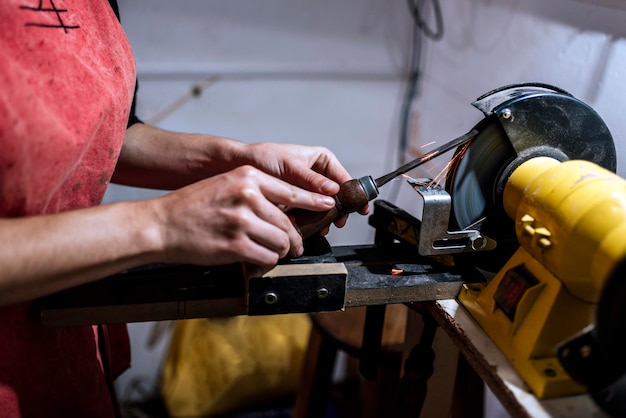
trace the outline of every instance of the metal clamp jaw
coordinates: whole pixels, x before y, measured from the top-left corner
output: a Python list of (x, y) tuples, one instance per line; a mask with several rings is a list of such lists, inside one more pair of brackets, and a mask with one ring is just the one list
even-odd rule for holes
[(492, 250), (497, 246), (496, 241), (482, 234), (480, 230), (471, 227), (479, 226), (479, 222), (465, 229), (456, 231), (449, 231), (449, 222), (452, 204), (450, 195), (440, 186), (432, 183), (431, 179), (411, 179), (407, 181), (423, 200), (422, 220), (419, 224), (419, 234), (417, 242), (418, 250), (420, 255), (435, 255)]

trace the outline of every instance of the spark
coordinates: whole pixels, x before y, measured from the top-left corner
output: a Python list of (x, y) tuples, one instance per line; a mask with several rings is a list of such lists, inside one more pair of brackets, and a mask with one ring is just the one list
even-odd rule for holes
[[(439, 185), (436, 180), (440, 178), (447, 171), (448, 166), (447, 164), (443, 171), (438, 174), (435, 178), (429, 181), (424, 181), (424, 179), (420, 179), (420, 180), (412, 178), (403, 174), (406, 179), (409, 179), (415, 184), (429, 188), (440, 186)], [(413, 148), (411, 154), (414, 155), (422, 155), (427, 158), (434, 152), (432, 151), (428, 152), (424, 154), (418, 152), (416, 148)], [(437, 143), (438, 141), (434, 140), (419, 146), (419, 148), (424, 148), (432, 145)]]
[(394, 181), (399, 181), (406, 180), (412, 183), (417, 184), (424, 185), (428, 183), (429, 182), (424, 181), (424, 179), (417, 179), (408, 175), (404, 173), (402, 173), (397, 177), (391, 180)]
[(434, 184), (432, 179), (428, 178), (422, 178), (416, 179), (404, 174), (402, 174), (403, 177), (407, 179), (412, 186), (420, 186), (428, 188), (428, 189), (434, 187), (438, 186), (438, 184)]
[(429, 184), (430, 182), (423, 179), (416, 179), (405, 174), (401, 174), (401, 176), (408, 180), (413, 184), (425, 186)]
[(398, 267), (395, 266), (390, 269), (391, 275), (402, 275), (404, 271), (404, 270)]
[(457, 164), (463, 157), (467, 150), (471, 142), (468, 142), (456, 153), (453, 156), (447, 163), (441, 171), (433, 178), (426, 181), (423, 179), (416, 179), (409, 176), (405, 174), (400, 175), (414, 184), (427, 187), (428, 189), (436, 187), (441, 187), (442, 181), (447, 175)]
[(467, 142), (461, 149), (461, 150), (452, 157), (445, 166), (434, 178), (432, 182), (438, 184), (441, 179), (445, 177), (456, 164), (462, 159), (468, 148), (471, 142)]

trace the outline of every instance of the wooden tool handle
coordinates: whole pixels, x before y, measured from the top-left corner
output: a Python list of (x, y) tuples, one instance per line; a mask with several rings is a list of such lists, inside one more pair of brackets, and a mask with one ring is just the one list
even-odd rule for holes
[(304, 239), (308, 238), (319, 232), (329, 225), (335, 220), (341, 216), (358, 210), (368, 204), (368, 202), (378, 195), (378, 191), (371, 177), (364, 177), (360, 179), (353, 179), (344, 183), (340, 186), (340, 190), (334, 197), (336, 203), (334, 207), (328, 211), (318, 212), (311, 211), (295, 208), (286, 212), (294, 224), (299, 230)]

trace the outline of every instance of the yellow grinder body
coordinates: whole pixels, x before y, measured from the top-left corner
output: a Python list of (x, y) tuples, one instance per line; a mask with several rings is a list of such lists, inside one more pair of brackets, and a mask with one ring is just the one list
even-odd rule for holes
[(626, 255), (626, 181), (615, 174), (591, 162), (580, 160), (567, 161), (562, 163), (547, 157), (536, 157), (524, 163), (512, 173), (505, 188), (503, 198), (505, 211), (515, 222), (516, 234), (521, 245), (555, 276), (561, 280), (566, 288), (576, 297), (588, 302), (596, 303), (605, 280), (614, 268)]

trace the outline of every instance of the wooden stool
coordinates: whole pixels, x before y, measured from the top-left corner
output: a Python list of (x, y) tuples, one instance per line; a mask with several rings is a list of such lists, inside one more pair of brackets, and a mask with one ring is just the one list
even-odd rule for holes
[[(323, 418), (328, 402), (337, 351), (341, 350), (360, 360), (366, 311), (365, 307), (348, 308), (343, 312), (336, 312), (316, 314), (311, 315), (313, 324), (308, 348), (304, 361), (301, 380), (297, 393), (292, 418)], [(408, 308), (404, 305), (388, 305), (386, 309), (377, 379), (373, 382), (364, 382), (362, 417), (389, 417), (401, 374)]]

